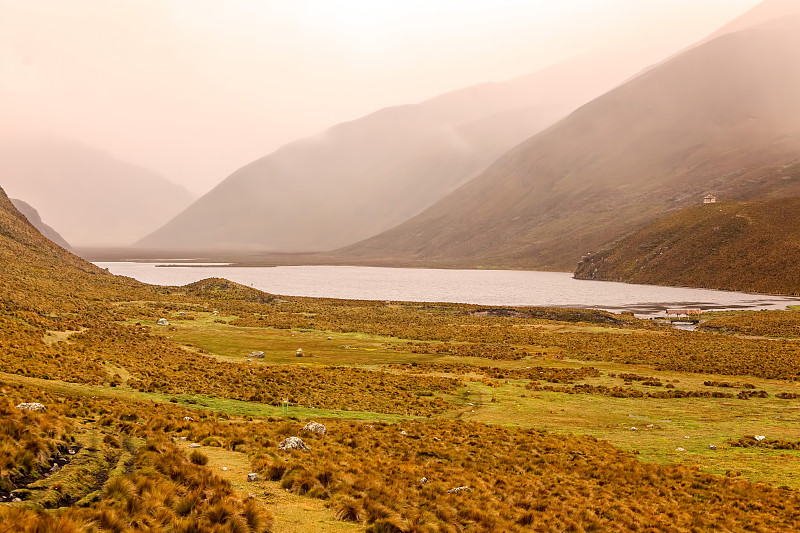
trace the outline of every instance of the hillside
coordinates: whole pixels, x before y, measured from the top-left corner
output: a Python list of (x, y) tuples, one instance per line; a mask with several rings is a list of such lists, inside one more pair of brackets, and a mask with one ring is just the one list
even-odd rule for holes
[(579, 263), (575, 273), (575, 278), (664, 285), (675, 285), (765, 293), (778, 293), (800, 295), (800, 197), (764, 201), (746, 202), (726, 202), (696, 206), (677, 212), (622, 238), (606, 248), (586, 256)]
[(727, 199), (743, 200), (800, 194), (800, 109), (796, 96), (800, 91), (800, 18), (793, 15), (722, 36), (689, 50), (587, 104), (557, 124), (540, 133), (498, 159), (486, 171), (421, 214), (391, 230), (341, 251), (355, 260), (371, 259), (413, 261), (427, 265), (505, 267), (571, 271), (582, 255), (673, 210), (696, 204), (709, 191)]
[(643, 63), (639, 51), (629, 50), (610, 57), (583, 58), (506, 82), (483, 84), (448, 93), (418, 104), (386, 108), (359, 119), (337, 125), (315, 137), (299, 140), (236, 171), (173, 220), (138, 243), (142, 247), (166, 249), (210, 249), (261, 250), (287, 252), (332, 250), (382, 232), (417, 214), (486, 168), (497, 156), (566, 115), (570, 111), (635, 73)]
[(74, 246), (126, 246), (158, 227), (184, 208), (195, 198), (185, 189), (152, 172), (119, 160), (107, 154), (68, 140), (41, 137), (17, 132), (4, 132), (0, 137), (0, 184), (13, 198), (22, 198), (36, 207), (43, 218)]
[(66, 241), (55, 229), (43, 222), (39, 213), (34, 207), (20, 199), (10, 199), (15, 208), (26, 217), (27, 220), (44, 236), (65, 249), (70, 250), (71, 246)]

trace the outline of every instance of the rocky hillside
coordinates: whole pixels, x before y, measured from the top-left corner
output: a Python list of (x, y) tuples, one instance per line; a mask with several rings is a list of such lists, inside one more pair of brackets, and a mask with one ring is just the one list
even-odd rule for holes
[(689, 50), (587, 104), (562, 121), (515, 148), (496, 161), (485, 172), (416, 217), (385, 233), (343, 250), (349, 257), (412, 260), (429, 265), (487, 267), (509, 267), (571, 271), (581, 256), (672, 211), (698, 203), (709, 191), (729, 199), (743, 200), (800, 194), (800, 60), (800, 16), (784, 17), (718, 37)]
[(587, 255), (579, 263), (575, 273), (575, 278), (650, 284), (686, 286), (767, 293), (800, 294), (800, 197), (764, 201), (746, 202), (729, 202), (701, 205), (679, 211), (625, 237), (598, 252)]
[(44, 223), (39, 213), (34, 207), (20, 199), (11, 199), (12, 203), (17, 210), (24, 215), (29, 222), (44, 236), (65, 249), (71, 249), (70, 245), (55, 229)]

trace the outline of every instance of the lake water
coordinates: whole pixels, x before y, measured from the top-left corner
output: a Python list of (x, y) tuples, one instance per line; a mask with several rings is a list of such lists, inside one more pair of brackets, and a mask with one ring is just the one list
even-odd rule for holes
[(468, 303), (491, 306), (539, 306), (597, 308), (615, 312), (630, 311), (642, 316), (663, 315), (665, 308), (738, 309), (783, 309), (788, 305), (800, 305), (800, 298), (794, 298), (722, 291), (576, 280), (568, 273), (492, 270), (459, 270), (326, 266), (236, 267), (224, 265), (178, 266), (174, 263), (98, 262), (97, 265), (113, 273), (131, 277), (146, 283), (161, 285), (183, 285), (210, 277), (221, 277), (277, 295), (373, 300)]

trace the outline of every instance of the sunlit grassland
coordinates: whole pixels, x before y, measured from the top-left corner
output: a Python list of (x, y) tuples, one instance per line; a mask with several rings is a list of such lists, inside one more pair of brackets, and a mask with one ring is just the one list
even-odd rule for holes
[[(466, 386), (455, 395), (444, 395), (454, 408), (441, 416), (494, 424), (530, 427), (557, 433), (588, 434), (604, 439), (623, 449), (636, 451), (640, 460), (659, 464), (680, 463), (695, 465), (711, 473), (737, 475), (752, 480), (800, 488), (800, 480), (795, 479), (800, 453), (792, 451), (732, 448), (725, 441), (748, 435), (766, 435), (770, 438), (800, 441), (800, 400), (785, 400), (774, 397), (779, 392), (800, 392), (800, 385), (791, 381), (655, 370), (654, 366), (558, 359), (546, 355), (510, 361), (393, 351), (392, 345), (405, 344), (407, 340), (366, 334), (233, 326), (206, 316), (195, 320), (173, 321), (171, 327), (154, 330), (183, 344), (217, 355), (241, 360), (256, 350), (265, 351), (265, 358), (253, 362), (284, 364), (325, 364), (365, 366), (417, 363), (453, 363), (478, 367), (477, 372), (460, 376), (468, 380)], [(665, 389), (628, 382), (612, 374), (635, 373), (652, 377), (681, 390), (700, 391), (738, 392), (743, 384), (766, 391), (769, 397), (744, 400), (733, 398), (617, 398), (593, 394), (576, 394), (526, 390), (527, 380), (490, 380), (480, 374), (480, 368), (522, 369), (528, 367), (565, 368), (593, 367), (601, 371), (601, 376), (581, 380), (585, 384), (626, 387), (644, 391)], [(201, 402), (206, 408), (244, 414), (277, 414), (272, 407), (204, 397)], [(315, 410), (295, 406), (291, 412), (299, 418), (394, 419), (400, 418), (344, 411)], [(590, 325), (543, 326), (563, 333), (628, 332)], [(727, 388), (704, 386), (705, 381), (727, 382), (737, 387)], [(312, 357), (296, 358), (295, 353), (298, 347)]]
[[(363, 531), (358, 524), (336, 520), (333, 511), (327, 508), (322, 500), (294, 495), (281, 488), (280, 482), (266, 480), (262, 478), (254, 482), (246, 482), (247, 475), (253, 471), (250, 459), (247, 454), (218, 447), (203, 447), (200, 452), (208, 458), (208, 467), (222, 477), (229, 480), (233, 488), (243, 495), (254, 494), (259, 502), (263, 502), (265, 507), (273, 511), (275, 518), (273, 533), (317, 533), (321, 531), (336, 533)], [(188, 452), (189, 440), (177, 443)]]

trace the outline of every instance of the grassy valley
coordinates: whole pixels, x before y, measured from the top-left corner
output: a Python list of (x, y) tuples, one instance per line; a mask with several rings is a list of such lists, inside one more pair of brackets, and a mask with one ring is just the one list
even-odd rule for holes
[[(787, 531), (800, 514), (796, 476), (800, 444), (800, 351), (797, 312), (715, 314), (696, 332), (677, 331), (646, 320), (594, 310), (488, 308), (468, 305), (326, 300), (276, 296), (216, 278), (181, 287), (154, 287), (108, 274), (45, 240), (0, 194), (0, 321), (0, 522), (6, 531), (369, 531), (374, 532), (539, 531)], [(308, 450), (280, 449), (288, 437), (300, 437)], [(313, 432), (312, 421), (324, 424), (325, 433)]]

